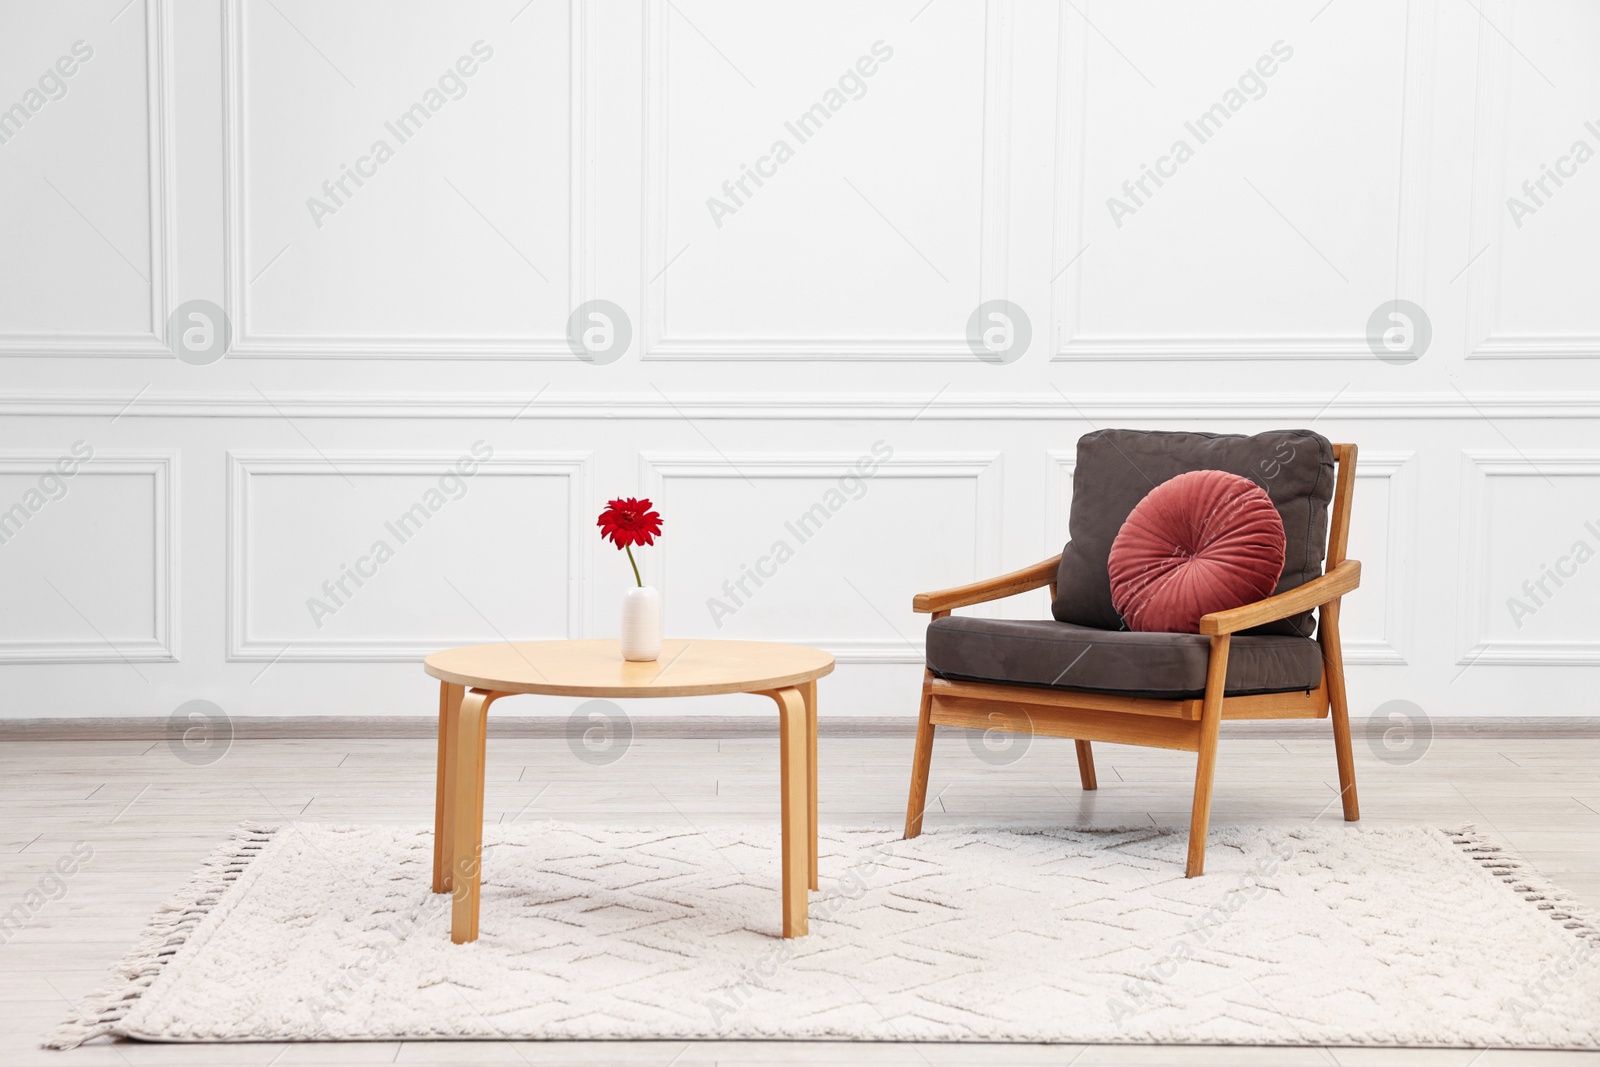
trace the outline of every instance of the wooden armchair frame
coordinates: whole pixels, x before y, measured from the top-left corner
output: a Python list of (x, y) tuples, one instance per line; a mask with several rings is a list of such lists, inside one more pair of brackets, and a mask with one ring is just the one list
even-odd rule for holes
[[(1335, 444), (1336, 480), (1330, 520), (1325, 573), (1293, 589), (1249, 605), (1204, 616), (1198, 631), (1211, 638), (1204, 696), (1177, 700), (941, 679), (925, 671), (904, 837), (915, 838), (922, 830), (935, 728), (940, 725), (1074, 738), (1082, 789), (1097, 789), (1091, 746), (1092, 740), (1193, 751), (1198, 754), (1186, 870), (1187, 878), (1202, 874), (1220, 724), (1227, 719), (1331, 718), (1345, 820), (1359, 820), (1339, 625), (1340, 598), (1359, 586), (1360, 562), (1345, 558), (1357, 451), (1355, 444)], [(1312, 609), (1318, 612), (1317, 636), (1323, 661), (1322, 679), (1313, 691), (1227, 697), (1223, 695), (1231, 634)], [(1047, 586), (1055, 597), (1059, 555), (1021, 570), (955, 588), (916, 595), (913, 610), (940, 618), (957, 608), (991, 601)]]

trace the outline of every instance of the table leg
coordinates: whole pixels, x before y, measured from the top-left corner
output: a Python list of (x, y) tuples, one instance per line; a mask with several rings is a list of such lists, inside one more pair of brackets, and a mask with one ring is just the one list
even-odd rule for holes
[(818, 850), (818, 814), (817, 803), (818, 799), (817, 722), (817, 682), (813, 680), (800, 686), (805, 701), (808, 757), (809, 888), (813, 890), (819, 889)]
[(808, 898), (810, 843), (808, 788), (808, 734), (805, 696), (797, 687), (787, 687), (766, 693), (778, 704), (780, 723), (780, 762), (782, 889), (782, 936), (786, 938), (804, 936), (808, 933)]
[(460, 704), (456, 745), (456, 779), (453, 803), (454, 828), (452, 838), (451, 880), (453, 897), (452, 906), (451, 939), (456, 944), (478, 939), (480, 893), (487, 713), (491, 704), (503, 694), (468, 688)]
[(441, 893), (450, 891), (450, 868), (454, 822), (453, 807), (456, 771), (455, 746), (459, 711), (465, 687), (442, 681), (440, 688), (439, 724), (437, 759), (432, 893)]

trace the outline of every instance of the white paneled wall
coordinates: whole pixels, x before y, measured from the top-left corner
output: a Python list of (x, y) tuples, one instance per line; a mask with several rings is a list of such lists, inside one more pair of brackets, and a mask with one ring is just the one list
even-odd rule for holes
[[(1077, 436), (1105, 425), (1240, 431), (1303, 425), (1362, 447), (1351, 548), (1366, 578), (1344, 609), (1355, 713), (1404, 697), (1433, 715), (1600, 714), (1600, 158), (1600, 11), (1584, 0), (1356, 0), (1187, 4), (962, 0), (742, 4), (721, 0), (561, 0), (326, 4), (299, 0), (20, 0), (0, 8), (0, 596), (0, 716), (164, 715), (199, 697), (235, 715), (431, 713), (435, 692), (416, 662), (427, 649), (464, 642), (613, 634), (628, 565), (592, 525), (607, 497), (649, 494), (666, 517), (665, 539), (639, 557), (664, 594), (668, 635), (804, 641), (830, 648), (842, 665), (821, 689), (825, 714), (912, 714), (924, 620), (908, 610), (912, 594), (1024, 565), (1059, 550), (1066, 533)], [(172, 356), (171, 311), (198, 299), (226, 308), (231, 349), (201, 367)], [(1429, 347), (1411, 362), (1376, 359), (1368, 321), (1394, 298), (1424, 308)], [(577, 359), (567, 341), (572, 312), (594, 299), (621, 307), (630, 341), (618, 358)], [(985, 362), (968, 346), (969, 319), (985, 300), (1010, 300), (1026, 316), (1027, 350)], [(758, 712), (754, 697), (638, 708), (639, 712)], [(1047, 611), (1039, 593), (992, 607), (1018, 618)], [(515, 711), (566, 714), (576, 701), (518, 698)]]

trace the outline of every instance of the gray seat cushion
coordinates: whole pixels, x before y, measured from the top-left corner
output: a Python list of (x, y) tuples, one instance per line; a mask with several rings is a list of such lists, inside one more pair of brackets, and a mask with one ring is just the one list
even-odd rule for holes
[[(926, 660), (929, 669), (941, 677), (1174, 699), (1203, 696), (1210, 640), (1199, 634), (1111, 631), (1049, 620), (1006, 620), (949, 616), (932, 621), (927, 629)], [(1234, 636), (1230, 646), (1225, 692), (1230, 695), (1315, 689), (1321, 677), (1321, 657), (1318, 642), (1304, 636)]]
[[(1108, 563), (1111, 546), (1128, 515), (1152, 488), (1178, 475), (1201, 469), (1223, 470), (1252, 480), (1266, 491), (1284, 520), (1287, 558), (1275, 592), (1280, 593), (1299, 586), (1321, 574), (1327, 538), (1328, 508), (1334, 485), (1334, 461), (1331, 443), (1310, 430), (1275, 430), (1251, 436), (1107, 429), (1081, 436), (1078, 444), (1067, 543), (1062, 555), (1052, 613), (1056, 620), (1109, 630), (1124, 629), (1124, 623), (1113, 606)], [(1315, 632), (1311, 611), (1249, 631), (1309, 636)]]

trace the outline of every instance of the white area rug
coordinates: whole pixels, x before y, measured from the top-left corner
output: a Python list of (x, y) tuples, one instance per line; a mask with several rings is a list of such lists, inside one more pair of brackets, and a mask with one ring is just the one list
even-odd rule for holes
[(778, 829), (775, 824), (730, 828), (601, 828), (579, 825), (489, 826), (480, 942), (450, 944), (447, 896), (430, 895), (431, 833), (410, 828), (303, 824), (239, 832), (160, 916), (107, 990), (53, 1038), (67, 1045), (104, 1033), (166, 1041), (446, 1038), (847, 1038), (877, 1040), (1548, 1046), (1600, 1047), (1600, 932), (1574, 905), (1515, 861), (1466, 832), (1326, 826), (1212, 831), (1205, 878), (1183, 879), (1185, 834), (1160, 831), (932, 831), (912, 842), (884, 830), (825, 830), (821, 843), (822, 891), (812, 895), (810, 937), (780, 941)]

